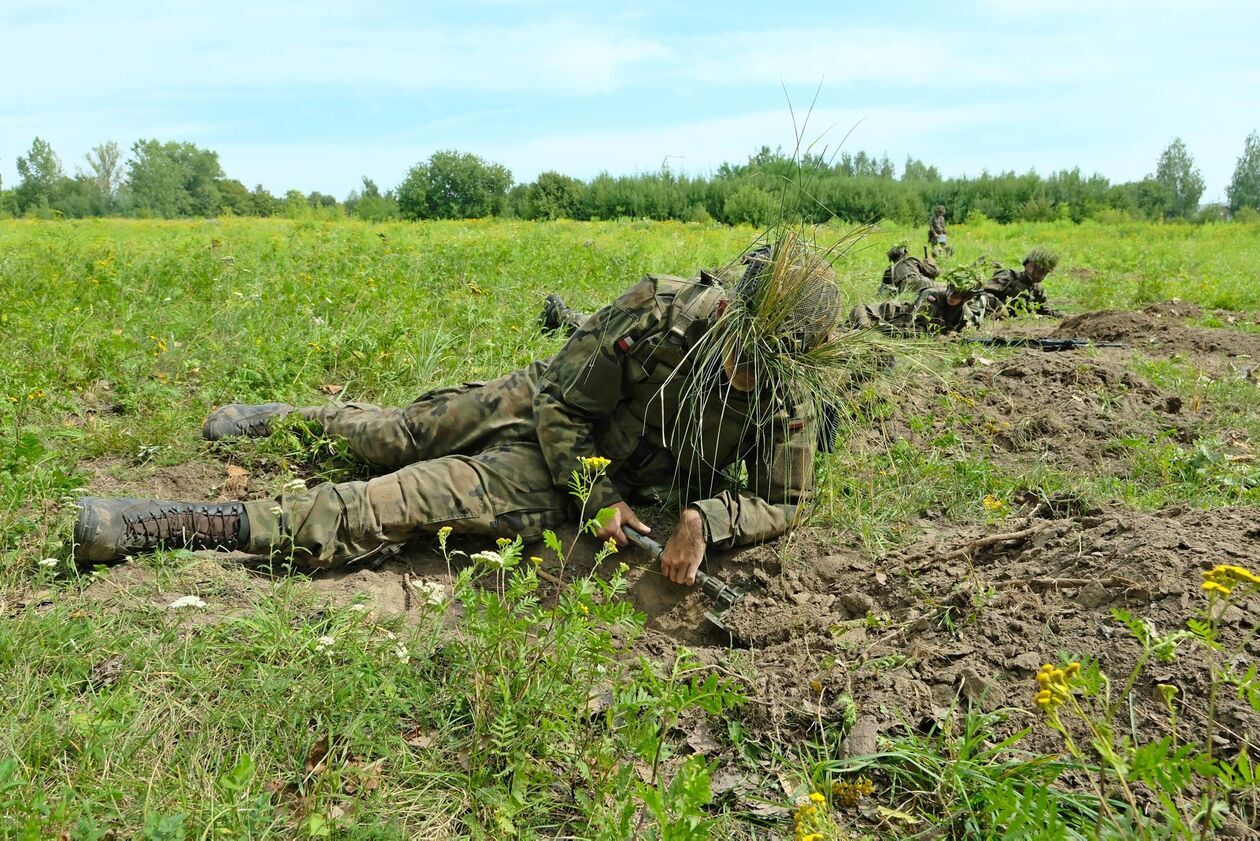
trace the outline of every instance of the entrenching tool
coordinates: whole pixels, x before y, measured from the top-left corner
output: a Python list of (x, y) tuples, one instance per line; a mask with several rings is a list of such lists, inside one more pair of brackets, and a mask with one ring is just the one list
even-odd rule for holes
[[(747, 596), (746, 592), (698, 569), (696, 575), (696, 583), (700, 585), (702, 591), (716, 603), (716, 609), (705, 612), (704, 617), (715, 627), (728, 634), (732, 634), (721, 619), (724, 613)], [(659, 560), (664, 548), (661, 544), (644, 534), (628, 526), (623, 526), (623, 532), (630, 541), (650, 554), (654, 560)]]

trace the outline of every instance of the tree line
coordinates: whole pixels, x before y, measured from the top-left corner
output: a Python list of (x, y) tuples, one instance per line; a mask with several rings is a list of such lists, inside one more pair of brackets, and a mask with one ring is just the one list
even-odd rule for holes
[(1032, 171), (943, 178), (936, 167), (909, 157), (898, 172), (893, 161), (864, 153), (797, 157), (763, 147), (740, 164), (724, 164), (707, 176), (679, 174), (668, 170), (624, 176), (602, 174), (586, 181), (551, 171), (528, 183), (515, 183), (508, 168), (456, 150), (439, 151), (411, 168), (397, 187), (383, 191), (369, 178), (342, 200), (326, 194), (293, 190), (277, 197), (259, 185), (251, 189), (224, 174), (216, 152), (185, 142), (136, 141), (127, 154), (113, 141), (92, 148), (74, 175), (68, 175), (51, 145), (38, 136), (16, 162), (19, 180), (10, 190), (0, 183), (0, 216), (185, 218), (219, 216), (356, 217), (373, 221), (475, 218), (501, 216), (534, 220), (635, 218), (764, 225), (786, 216), (806, 222), (892, 220), (915, 225), (929, 216), (934, 205), (945, 204), (953, 220), (1035, 221), (1133, 218), (1202, 221), (1255, 216), (1260, 210), (1260, 134), (1252, 132), (1246, 139), (1223, 205), (1199, 206), (1205, 183), (1186, 145), (1176, 137), (1160, 155), (1151, 174), (1139, 181), (1114, 184), (1100, 174), (1085, 176), (1076, 168), (1043, 176)]

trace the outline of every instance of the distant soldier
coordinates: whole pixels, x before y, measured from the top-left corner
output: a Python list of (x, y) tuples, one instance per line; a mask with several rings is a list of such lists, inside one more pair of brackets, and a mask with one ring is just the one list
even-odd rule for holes
[(923, 290), (933, 286), (932, 280), (939, 276), (940, 268), (928, 257), (923, 260), (909, 255), (907, 245), (903, 243), (892, 248), (886, 253), (891, 265), (884, 271), (878, 291), (881, 298), (890, 298), (906, 292), (916, 295)]
[(979, 327), (984, 311), (974, 303), (974, 292), (943, 286), (933, 286), (921, 290), (915, 301), (891, 301), (874, 304), (859, 305), (853, 309), (848, 318), (848, 325), (855, 329), (879, 329), (894, 335), (909, 336), (927, 334), (959, 332), (966, 327)]
[(932, 256), (938, 256), (942, 253), (953, 255), (953, 248), (948, 245), (948, 241), (945, 223), (945, 208), (942, 204), (934, 207), (934, 214), (929, 223), (928, 244), (931, 250)]
[(1050, 307), (1041, 282), (1057, 266), (1058, 256), (1047, 250), (1036, 247), (1024, 258), (1022, 271), (998, 268), (985, 285), (981, 295), (986, 315), (995, 318), (1008, 317), (1014, 311), (1026, 311), (1053, 317), (1062, 317), (1061, 313)]

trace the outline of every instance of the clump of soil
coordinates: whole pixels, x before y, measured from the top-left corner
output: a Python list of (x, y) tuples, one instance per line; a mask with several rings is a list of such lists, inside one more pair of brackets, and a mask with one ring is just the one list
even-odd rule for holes
[(1080, 314), (1065, 319), (1051, 335), (1056, 338), (1083, 338), (1107, 342), (1120, 342), (1140, 349), (1154, 349), (1163, 354), (1182, 353), (1197, 356), (1210, 356), (1260, 358), (1260, 335), (1226, 328), (1187, 327), (1180, 319), (1200, 315), (1198, 308), (1187, 304), (1164, 303), (1152, 306), (1142, 311), (1118, 311), (1106, 310)]
[(1182, 402), (1176, 395), (1163, 391), (1113, 360), (1067, 352), (1050, 354), (1030, 347), (999, 363), (975, 356), (975, 367), (962, 373), (956, 382), (947, 383), (924, 376), (920, 387), (906, 387), (897, 397), (890, 416), (866, 434), (868, 449), (883, 450), (890, 440), (905, 439), (921, 447), (960, 445), (970, 452), (1007, 463), (1039, 460), (1059, 468), (1097, 472), (1100, 452), (1117, 439), (1138, 438), (1151, 439), (1171, 432), (1177, 439), (1188, 439), (1193, 416), (1182, 413)]
[[(714, 570), (748, 587), (754, 593), (722, 617), (743, 649), (701, 645), (694, 634), (687, 641), (705, 661), (741, 677), (755, 703), (746, 708), (750, 725), (782, 736), (785, 730), (806, 734), (821, 721), (839, 722), (856, 711), (867, 735), (940, 722), (955, 703), (987, 710), (1014, 708), (1006, 727), (1013, 730), (1036, 721), (1034, 672), (1065, 657), (1096, 659), (1113, 681), (1123, 682), (1139, 655), (1139, 645), (1111, 613), (1121, 607), (1165, 633), (1180, 627), (1204, 604), (1201, 572), (1219, 563), (1248, 565), (1260, 536), (1260, 509), (1236, 508), (1210, 511), (1178, 510), (1147, 514), (1112, 509), (1028, 519), (1014, 524), (1010, 540), (994, 540), (983, 528), (935, 526), (910, 545), (879, 559), (829, 544), (833, 536), (821, 531), (802, 533), (783, 560), (770, 546), (750, 550), (715, 563)], [(1168, 717), (1156, 683), (1178, 687), (1184, 738), (1201, 734), (1208, 679), (1202, 651), (1189, 644), (1173, 663), (1152, 663), (1133, 689), (1132, 716), (1142, 738), (1157, 738), (1165, 732)], [(1227, 753), (1260, 745), (1260, 719), (1234, 695), (1220, 699), (1218, 748)], [(670, 629), (696, 622), (702, 603), (675, 606), (676, 615), (655, 616), (643, 650), (660, 657), (687, 634), (670, 635)], [(1221, 634), (1228, 650), (1260, 622), (1260, 599), (1253, 599), (1224, 613)], [(1036, 727), (1025, 747), (1058, 751), (1057, 734)], [(1260, 644), (1253, 639), (1239, 655), (1246, 661), (1260, 655)]]

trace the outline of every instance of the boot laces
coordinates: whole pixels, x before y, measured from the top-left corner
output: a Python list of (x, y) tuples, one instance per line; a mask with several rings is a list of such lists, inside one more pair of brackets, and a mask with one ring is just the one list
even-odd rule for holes
[(236, 548), (243, 506), (230, 503), (223, 504), (156, 505), (133, 516), (124, 515), (125, 539), (130, 547), (141, 549), (163, 544), (177, 544), (189, 548), (209, 548), (222, 547), (230, 550)]

